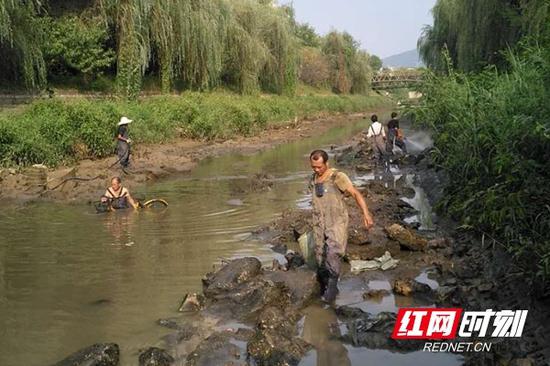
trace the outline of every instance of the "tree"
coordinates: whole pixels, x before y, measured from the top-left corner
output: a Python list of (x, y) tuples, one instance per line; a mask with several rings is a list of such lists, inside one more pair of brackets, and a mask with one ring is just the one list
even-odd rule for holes
[(446, 64), (442, 51), (446, 49), (450, 58), (459, 70), (468, 71), (478, 71), (490, 64), (501, 66), (506, 64), (505, 57), (501, 51), (507, 48), (512, 47), (525, 35), (535, 35), (541, 32), (548, 24), (547, 14), (550, 7), (548, 0), (486, 0), (482, 1), (472, 0), (438, 0), (432, 11), (434, 22), (433, 26), (425, 27), (418, 42), (418, 49), (423, 60), (428, 67), (441, 71), (445, 70)]
[(299, 23), (295, 25), (295, 34), (302, 46), (307, 47), (314, 47), (316, 48), (320, 46), (321, 40), (318, 34), (316, 33), (314, 28), (307, 23), (299, 24)]
[(43, 37), (37, 22), (37, 16), (41, 8), (41, 1), (37, 0), (0, 0), (0, 51), (3, 61), (3, 69), (2, 74), (11, 73), (22, 76), (28, 88), (36, 88), (45, 84), (46, 78), (46, 69), (41, 46), (43, 43)]
[(110, 35), (99, 17), (89, 17), (87, 21), (75, 16), (59, 18), (55, 20), (47, 16), (42, 20), (46, 38), (44, 52), (49, 72), (57, 75), (70, 73), (77, 74), (83, 74), (85, 80), (90, 81), (103, 71), (111, 67), (115, 60), (115, 51), (106, 45)]
[(375, 72), (380, 70), (382, 68), (383, 64), (382, 60), (377, 56), (375, 55), (370, 55), (369, 58), (369, 63), (371, 70)]

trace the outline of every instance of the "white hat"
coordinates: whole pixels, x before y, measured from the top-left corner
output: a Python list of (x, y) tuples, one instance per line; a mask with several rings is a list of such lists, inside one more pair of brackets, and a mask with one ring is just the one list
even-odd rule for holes
[(123, 116), (118, 123), (118, 127), (119, 126), (127, 124), (132, 123), (132, 120), (128, 119), (127, 117)]

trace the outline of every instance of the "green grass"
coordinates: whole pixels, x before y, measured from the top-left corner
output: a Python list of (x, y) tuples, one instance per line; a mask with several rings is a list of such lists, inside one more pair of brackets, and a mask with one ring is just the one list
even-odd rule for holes
[(446, 195), (439, 207), (460, 221), (465, 228), (475, 230), (486, 238), (486, 242), (500, 243), (514, 255), (518, 267), (532, 276), (533, 281), (543, 293), (550, 291), (550, 103), (550, 48), (531, 47), (518, 54), (509, 56), (509, 69), (506, 73), (489, 69), (477, 75), (467, 75), (450, 71), (450, 75), (441, 77), (429, 75), (424, 87), (422, 105), (414, 111), (418, 120), (428, 124), (434, 131), (435, 148), (433, 157), (440, 168), (445, 170), (450, 178), (450, 184), (446, 188)]
[(364, 111), (384, 105), (388, 101), (380, 96), (317, 96), (311, 95), (295, 97), (273, 96), (245, 96), (229, 93), (186, 93), (179, 96), (167, 96), (151, 97), (136, 101), (116, 100), (90, 100), (82, 99), (67, 101), (53, 99), (34, 102), (22, 111), (0, 114), (0, 164), (4, 166), (25, 165), (41, 163), (51, 166), (86, 158), (100, 158), (113, 154), (116, 123), (124, 115), (134, 120), (130, 129), (131, 138), (137, 143), (164, 143), (179, 137), (199, 139), (224, 139), (239, 135), (246, 136), (260, 133), (270, 125), (288, 123), (296, 118), (311, 118), (323, 113), (351, 112)]

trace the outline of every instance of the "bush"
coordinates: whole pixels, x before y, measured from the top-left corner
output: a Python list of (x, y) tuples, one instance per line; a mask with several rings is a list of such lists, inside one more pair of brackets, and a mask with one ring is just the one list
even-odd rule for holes
[(456, 73), (450, 68), (449, 76), (439, 77), (430, 74), (423, 90), (423, 104), (416, 112), (417, 119), (429, 124), (434, 131), (435, 150), (434, 161), (449, 174), (450, 182), (446, 189), (446, 195), (440, 206), (461, 222), (467, 228), (474, 229), (501, 243), (513, 254), (524, 270), (533, 275), (533, 280), (547, 289), (550, 272), (550, 131), (549, 115), (550, 85), (550, 51), (538, 48), (529, 48), (520, 54), (509, 56), (510, 70), (503, 74), (491, 68), (478, 75), (468, 75)]
[(84, 99), (66, 102), (55, 99), (35, 102), (25, 111), (0, 120), (0, 162), (4, 165), (24, 165), (42, 163), (52, 166), (77, 159), (105, 157), (112, 153), (115, 145), (116, 123), (123, 114), (134, 120), (130, 128), (130, 136), (138, 143), (162, 143), (181, 136), (202, 139), (229, 138), (234, 136), (255, 134), (266, 128), (268, 124), (287, 123), (298, 117), (312, 117), (321, 112), (353, 112), (367, 109), (378, 103), (382, 104), (385, 100), (378, 96), (371, 97), (357, 96), (342, 97), (336, 96), (311, 96), (290, 98), (281, 96), (254, 97), (225, 93), (186, 93), (181, 96), (154, 97), (137, 102), (127, 101), (89, 100)]

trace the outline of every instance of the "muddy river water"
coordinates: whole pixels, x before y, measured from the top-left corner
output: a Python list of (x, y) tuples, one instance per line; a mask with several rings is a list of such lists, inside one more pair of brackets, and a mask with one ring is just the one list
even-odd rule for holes
[[(256, 256), (266, 263), (278, 256), (263, 243), (250, 239), (251, 231), (279, 216), (285, 208), (298, 205), (304, 201), (305, 180), (308, 174), (307, 155), (312, 148), (325, 147), (343, 142), (365, 127), (366, 121), (339, 126), (319, 137), (285, 145), (251, 156), (232, 155), (204, 161), (188, 175), (141, 187), (134, 192), (137, 197), (164, 197), (169, 203), (169, 208), (109, 214), (96, 214), (92, 206), (43, 203), (4, 206), (0, 212), (0, 365), (48, 365), (83, 347), (99, 342), (116, 342), (121, 346), (121, 365), (136, 365), (138, 349), (161, 344), (160, 338), (169, 331), (155, 324), (157, 319), (176, 315), (179, 303), (186, 292), (201, 291), (201, 277), (223, 258)], [(345, 346), (328, 338), (325, 328), (332, 315), (330, 311), (314, 306), (307, 309), (303, 327), (303, 337), (314, 345), (331, 350), (334, 357), (343, 357), (344, 363), (323, 362), (323, 355), (314, 351), (302, 361), (302, 365), (365, 364), (409, 365), (413, 356), (416, 364), (451, 365), (460, 364), (456, 356), (417, 353), (410, 355)], [(269, 190), (255, 190), (249, 177), (259, 173), (269, 174), (273, 185)], [(395, 311), (397, 303), (390, 298), (366, 311)], [(339, 301), (354, 302), (352, 291)]]

